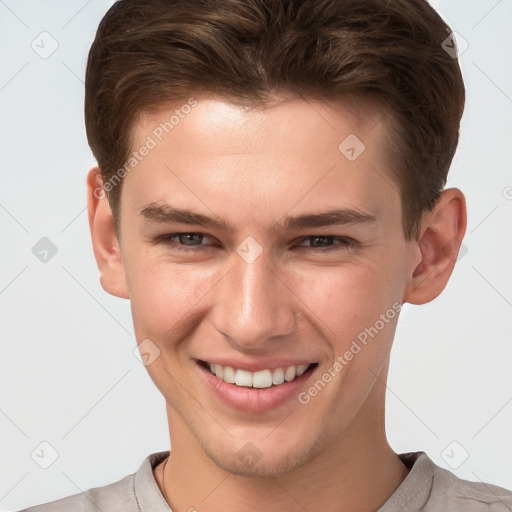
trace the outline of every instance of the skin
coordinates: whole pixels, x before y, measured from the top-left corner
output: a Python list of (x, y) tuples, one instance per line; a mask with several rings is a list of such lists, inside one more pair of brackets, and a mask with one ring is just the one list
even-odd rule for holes
[[(465, 196), (457, 189), (444, 190), (434, 210), (425, 214), (418, 241), (405, 241), (402, 226), (400, 192), (386, 167), (385, 126), (376, 113), (369, 113), (360, 121), (341, 103), (335, 106), (318, 101), (276, 100), (262, 109), (244, 109), (212, 96), (199, 98), (198, 104), (125, 178), (121, 195), (120, 242), (116, 236), (108, 201), (96, 191), (102, 184), (97, 167), (88, 174), (88, 205), (92, 239), (103, 288), (113, 295), (130, 299), (137, 343), (149, 338), (161, 353), (146, 369), (166, 400), (172, 450), (163, 474), (161, 463), (154, 471), (157, 484), (180, 512), (194, 508), (202, 512), (261, 510), (376, 511), (409, 474), (389, 445), (385, 433), (385, 386), (391, 349), (398, 315), (388, 322), (306, 406), (294, 398), (276, 409), (260, 413), (236, 410), (221, 403), (200, 379), (196, 361), (222, 357), (257, 361), (265, 357), (288, 357), (318, 363), (313, 381), (326, 372), (362, 331), (371, 326), (396, 303), (424, 304), (439, 296), (450, 277), (466, 226)], [(375, 216), (376, 221), (290, 230), (277, 223), (285, 217), (333, 209), (349, 208)], [(148, 220), (139, 213), (146, 205), (165, 203), (229, 222), (232, 231)], [(140, 147), (158, 124), (170, 117), (176, 105), (166, 111), (142, 117), (134, 127), (134, 148)], [(173, 233), (203, 233), (205, 238), (194, 240), (196, 252), (184, 252), (155, 240)], [(349, 134), (356, 134), (367, 149), (352, 163), (337, 148)], [(263, 249), (257, 260), (247, 264), (235, 250), (250, 235)], [(237, 453), (249, 442), (260, 458), (254, 464), (243, 461)], [(335, 237), (316, 241), (317, 251), (310, 236)]]

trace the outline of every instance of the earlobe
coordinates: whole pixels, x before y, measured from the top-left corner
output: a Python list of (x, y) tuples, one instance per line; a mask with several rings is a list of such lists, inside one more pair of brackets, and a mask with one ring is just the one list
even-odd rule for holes
[(426, 213), (422, 221), (420, 236), (417, 243), (421, 253), (421, 261), (413, 268), (409, 277), (403, 301), (413, 304), (423, 304), (434, 300), (444, 289), (452, 273), (465, 232), (467, 220), (465, 197), (459, 189), (445, 189), (441, 195), (440, 199), (432, 211)]
[(125, 275), (121, 257), (119, 243), (115, 233), (114, 223), (110, 207), (102, 186), (101, 172), (99, 168), (95, 167), (89, 171), (87, 178), (87, 193), (88, 215), (94, 254), (100, 273), (100, 282), (105, 291), (120, 298), (129, 298), (126, 283)]

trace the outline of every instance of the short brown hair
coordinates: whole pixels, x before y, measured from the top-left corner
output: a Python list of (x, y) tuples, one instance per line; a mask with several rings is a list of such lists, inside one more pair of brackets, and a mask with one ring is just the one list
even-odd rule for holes
[[(133, 126), (140, 115), (166, 103), (170, 104), (202, 92), (219, 95), (235, 103), (262, 104), (272, 95), (334, 100), (350, 97), (373, 98), (386, 109), (389, 132), (388, 157), (392, 174), (400, 186), (404, 234), (407, 239), (418, 237), (422, 212), (432, 209), (446, 183), (447, 174), (458, 143), (460, 120), (464, 109), (465, 91), (458, 60), (442, 48), (452, 31), (426, 0), (121, 0), (113, 5), (102, 19), (88, 57), (85, 86), (85, 122), (89, 144), (102, 172), (103, 182), (108, 181), (127, 160), (131, 150)], [(117, 227), (121, 188), (120, 184), (107, 193)]]

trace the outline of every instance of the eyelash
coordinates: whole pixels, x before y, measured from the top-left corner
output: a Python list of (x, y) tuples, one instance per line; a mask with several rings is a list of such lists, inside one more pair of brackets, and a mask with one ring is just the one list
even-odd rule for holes
[[(349, 247), (358, 244), (355, 240), (347, 237), (330, 235), (308, 235), (300, 239), (301, 243), (307, 240), (310, 241), (316, 238), (342, 241), (344, 243), (337, 245), (330, 245), (322, 247), (301, 247), (304, 249), (308, 249), (314, 252), (318, 252), (322, 253), (340, 251), (345, 250)], [(171, 239), (186, 235), (195, 235), (208, 236), (203, 233), (193, 232), (181, 232), (166, 235), (159, 237), (156, 241), (156, 243), (173, 247), (180, 251), (189, 253), (198, 252), (202, 246), (208, 246), (211, 244), (201, 244), (194, 246), (187, 246)]]

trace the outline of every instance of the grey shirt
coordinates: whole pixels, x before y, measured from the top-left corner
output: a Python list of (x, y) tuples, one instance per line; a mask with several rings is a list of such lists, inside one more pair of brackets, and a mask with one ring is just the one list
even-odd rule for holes
[[(417, 511), (430, 512), (436, 511), (447, 512), (512, 512), (512, 491), (493, 485), (480, 482), (472, 482), (458, 478), (453, 473), (434, 464), (424, 451), (398, 454), (404, 464), (411, 469), (407, 477), (377, 512), (413, 512)], [(171, 510), (161, 493), (153, 474), (153, 468), (169, 455), (169, 450), (147, 455), (136, 473), (129, 475), (114, 483), (96, 488), (48, 503), (29, 508), (20, 512), (108, 512), (167, 512)]]

